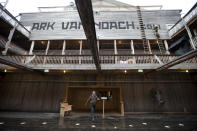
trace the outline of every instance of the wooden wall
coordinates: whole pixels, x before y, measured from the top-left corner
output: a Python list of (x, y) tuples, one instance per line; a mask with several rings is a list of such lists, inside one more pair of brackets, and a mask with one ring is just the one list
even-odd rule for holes
[[(94, 89), (97, 93), (100, 91), (112, 91), (113, 98), (112, 99), (105, 102), (105, 111), (117, 112), (118, 110), (120, 113), (120, 88), (107, 88), (109, 89), (104, 88), (100, 87), (102, 88), (86, 87), (82, 87), (78, 88), (69, 88), (68, 92), (69, 96), (69, 98), (68, 100), (71, 105), (72, 103), (73, 110), (76, 111), (88, 111), (90, 110), (90, 106), (88, 102), (88, 105), (85, 105), (85, 103), (91, 94)], [(96, 106), (96, 110), (101, 112), (102, 110), (102, 101), (98, 101)]]
[[(197, 79), (196, 74), (187, 73), (183, 72), (169, 72), (157, 73), (148, 78), (144, 77), (144, 75), (140, 73), (130, 72), (128, 70), (127, 74), (120, 72), (108, 72), (104, 73), (98, 77), (96, 73), (92, 73), (86, 72), (78, 71), (74, 73), (56, 73), (45, 75), (23, 72), (8, 73), (0, 79), (0, 111), (20, 111), (43, 112), (59, 112), (59, 102), (65, 97), (66, 93), (66, 87), (70, 86), (74, 87), (78, 87), (82, 86), (87, 87), (97, 87), (101, 86), (108, 87), (121, 87), (122, 91), (122, 95), (125, 106), (125, 111), (128, 112), (183, 112), (184, 108), (190, 112), (197, 112)], [(152, 97), (151, 90), (161, 90), (161, 96), (166, 102), (163, 106), (159, 106)], [(110, 81), (105, 83), (96, 83), (95, 80), (106, 81)], [(82, 83), (80, 82), (71, 82), (74, 81), (87, 81)], [(116, 82), (109, 82), (114, 81)], [(127, 82), (120, 82), (125, 81)]]

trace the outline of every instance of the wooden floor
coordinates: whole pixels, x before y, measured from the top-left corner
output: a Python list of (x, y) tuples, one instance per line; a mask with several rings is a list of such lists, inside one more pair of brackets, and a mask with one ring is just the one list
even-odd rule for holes
[(4, 112), (0, 112), (0, 130), (3, 131), (60, 131), (97, 131), (103, 130), (108, 131), (116, 130), (131, 131), (165, 131), (169, 130), (178, 131), (195, 131), (197, 128), (197, 115), (193, 114), (166, 114), (155, 114), (127, 115), (124, 117), (109, 115), (103, 119), (98, 113), (94, 122), (90, 120), (90, 115), (86, 113), (85, 115), (80, 115), (72, 114), (68, 116), (61, 120), (56, 113), (20, 113), (14, 112), (16, 113), (10, 112), (8, 113)]

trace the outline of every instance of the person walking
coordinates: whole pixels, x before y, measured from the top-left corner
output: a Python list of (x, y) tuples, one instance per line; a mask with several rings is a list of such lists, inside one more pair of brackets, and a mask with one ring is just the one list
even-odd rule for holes
[(87, 100), (85, 104), (86, 106), (89, 101), (90, 103), (91, 117), (92, 121), (94, 121), (94, 114), (97, 100), (99, 100), (99, 98), (97, 96), (95, 91), (92, 91), (92, 93)]

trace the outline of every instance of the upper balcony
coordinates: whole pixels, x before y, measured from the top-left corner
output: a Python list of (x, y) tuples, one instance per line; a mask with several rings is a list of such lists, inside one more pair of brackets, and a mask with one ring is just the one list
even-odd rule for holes
[[(9, 58), (9, 59), (18, 63), (26, 65), (33, 68), (34, 69), (44, 69), (63, 70), (96, 70), (96, 69), (93, 58), (91, 55), (30, 55), (26, 56), (22, 55), (8, 55), (4, 57)], [(104, 70), (125, 69), (155, 69), (162, 65), (167, 63), (173, 60), (179, 56), (175, 55), (101, 55), (100, 54), (99, 59), (101, 65), (101, 69)], [(172, 67), (172, 68), (169, 69), (197, 69), (197, 57), (195, 57), (182, 63)], [(8, 69), (8, 66), (5, 66), (1, 65), (2, 70), (3, 69)]]

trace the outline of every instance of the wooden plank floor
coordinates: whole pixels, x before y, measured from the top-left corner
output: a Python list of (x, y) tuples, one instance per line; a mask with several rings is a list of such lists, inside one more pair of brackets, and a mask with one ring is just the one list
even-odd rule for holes
[(127, 115), (124, 117), (116, 116), (112, 116), (108, 115), (105, 119), (102, 119), (101, 115), (98, 114), (95, 121), (91, 121), (89, 114), (85, 114), (81, 115), (72, 114), (68, 116), (61, 120), (56, 113), (14, 113), (8, 112), (10, 113), (0, 112), (0, 131), (35, 131), (33, 130), (40, 131), (64, 131), (62, 130), (71, 131), (89, 131), (96, 130), (94, 131), (102, 130), (109, 131), (116, 130), (133, 131), (131, 130), (139, 131), (137, 130), (144, 131), (151, 130), (158, 131), (164, 131), (168, 130), (179, 131), (193, 131), (197, 129), (197, 115), (193, 114), (156, 114), (149, 114)]

